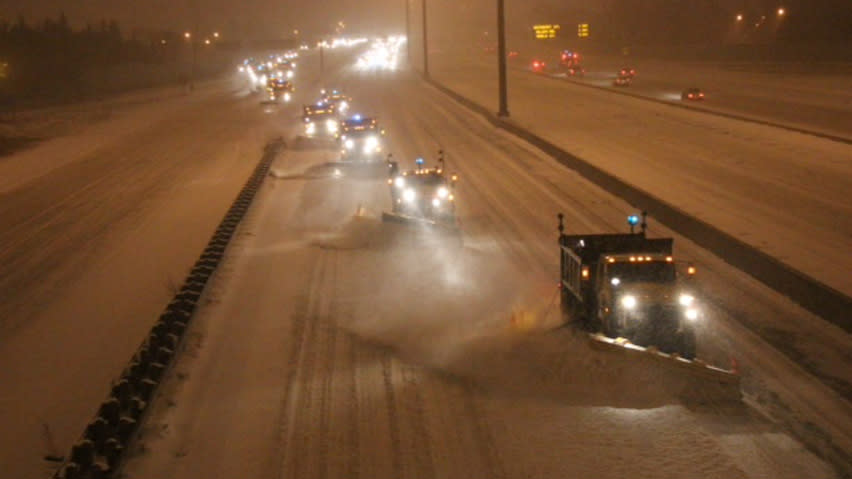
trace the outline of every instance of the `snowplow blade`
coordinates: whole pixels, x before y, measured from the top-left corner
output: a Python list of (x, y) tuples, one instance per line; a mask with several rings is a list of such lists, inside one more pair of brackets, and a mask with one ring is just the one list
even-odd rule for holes
[(423, 217), (394, 213), (386, 211), (382, 213), (382, 220), (385, 222), (391, 222), (407, 224), (423, 225), (438, 229), (444, 229), (450, 231), (457, 231), (458, 229), (455, 222), (443, 221), (438, 221)]
[[(421, 233), (430, 232), (435, 234), (425, 235), (429, 237), (440, 238), (442, 243), (448, 241), (462, 245), (462, 238), (460, 230), (455, 222), (443, 221), (437, 221), (426, 218), (395, 213), (387, 212), (382, 212), (382, 221), (386, 223), (394, 223), (406, 226), (413, 232), (419, 228)], [(420, 234), (416, 236), (424, 237)]]
[(699, 359), (691, 360), (682, 358), (675, 354), (664, 353), (652, 347), (647, 348), (633, 344), (623, 338), (613, 339), (600, 334), (588, 334), (589, 340), (593, 349), (603, 352), (610, 352), (614, 354), (627, 354), (637, 361), (647, 361), (661, 368), (665, 368), (679, 376), (688, 377), (695, 380), (693, 388), (688, 388), (682, 392), (683, 398), (689, 400), (701, 400), (712, 395), (715, 401), (721, 398), (736, 401), (741, 401), (740, 382), (740, 375), (735, 371), (723, 369), (709, 364)]

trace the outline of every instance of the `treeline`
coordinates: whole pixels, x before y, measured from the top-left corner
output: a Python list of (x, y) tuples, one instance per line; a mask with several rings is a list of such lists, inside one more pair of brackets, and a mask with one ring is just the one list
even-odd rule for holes
[(29, 24), (22, 17), (13, 23), (0, 23), (0, 100), (8, 102), (15, 98), (41, 96), (54, 99), (64, 97), (84, 97), (91, 88), (91, 81), (86, 79), (96, 72), (121, 63), (144, 63), (167, 62), (175, 59), (179, 52), (179, 41), (165, 42), (161, 40), (125, 38), (117, 22), (105, 20), (78, 30), (72, 29), (64, 14), (55, 19), (46, 19), (36, 24)]

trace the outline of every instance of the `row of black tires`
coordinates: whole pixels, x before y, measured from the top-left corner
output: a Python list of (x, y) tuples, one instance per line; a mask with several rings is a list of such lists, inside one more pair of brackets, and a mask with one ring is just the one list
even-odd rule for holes
[(179, 291), (163, 312), (131, 359), (118, 380), (114, 382), (106, 400), (101, 403), (94, 418), (86, 427), (81, 437), (72, 447), (69, 455), (54, 475), (55, 479), (91, 479), (115, 477), (125, 453), (131, 444), (158, 387), (172, 363), (181, 344), (204, 289), (223, 257), (229, 243), (263, 181), (275, 156), (285, 146), (281, 138), (266, 145), (262, 159), (217, 228), (207, 246), (193, 267)]

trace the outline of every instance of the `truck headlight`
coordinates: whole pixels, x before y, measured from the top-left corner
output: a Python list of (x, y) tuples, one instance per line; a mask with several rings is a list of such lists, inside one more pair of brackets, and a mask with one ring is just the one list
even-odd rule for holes
[(352, 150), (354, 147), (354, 141), (350, 139), (349, 139), (344, 142), (346, 149)]
[(405, 185), (405, 180), (403, 177), (399, 176), (400, 177), (396, 177), (394, 181), (395, 186), (399, 188), (403, 188)]
[(695, 308), (690, 308), (685, 311), (685, 316), (688, 320), (692, 320), (693, 321), (699, 318), (699, 310)]
[(289, 92), (284, 94), (284, 99), (287, 103), (288, 102), (291, 100), (291, 96)]
[(338, 128), (337, 122), (333, 120), (327, 120), (326, 124), (326, 128), (328, 132), (333, 133), (337, 132)]
[(414, 190), (410, 188), (406, 189), (405, 189), (403, 193), (403, 197), (404, 201), (409, 202), (409, 203), (414, 201), (416, 197), (416, 194)]
[(436, 198), (433, 198), (432, 203), (433, 207), (440, 207), (441, 201), (440, 203), (440, 199)]
[(633, 309), (635, 308), (637, 304), (637, 300), (634, 296), (630, 295), (626, 295), (621, 298), (621, 304), (627, 309)]
[(379, 143), (377, 138), (375, 136), (371, 136), (366, 139), (364, 149), (364, 153), (368, 154), (378, 150)]
[(288, 79), (292, 79), (294, 75), (294, 72), (291, 70), (290, 69), (287, 73), (287, 77)]
[(306, 132), (309, 134), (314, 134), (316, 130), (316, 126), (314, 122), (311, 122), (306, 124)]
[(681, 294), (679, 297), (679, 301), (680, 305), (687, 307), (691, 305), (694, 301), (694, 297), (692, 295), (686, 294)]
[(441, 187), (437, 190), (437, 194), (439, 198), (447, 198), (449, 195), (449, 190), (445, 187)]

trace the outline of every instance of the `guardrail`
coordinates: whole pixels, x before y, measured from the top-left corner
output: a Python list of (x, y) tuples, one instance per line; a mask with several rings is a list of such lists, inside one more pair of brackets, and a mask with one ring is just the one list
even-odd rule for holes
[(265, 146), (263, 156), (216, 230), (178, 292), (160, 316), (119, 377), (111, 386), (107, 398), (100, 404), (94, 417), (88, 424), (80, 438), (72, 447), (69, 455), (53, 475), (54, 479), (96, 479), (112, 477), (120, 465), (123, 455), (134, 438), (158, 387), (172, 364), (178, 349), (181, 345), (200, 298), (208, 282), (224, 256), (226, 249), (238, 226), (244, 216), (278, 152), (286, 145), (280, 138)]
[(608, 192), (642, 208), (669, 228), (715, 254), (731, 265), (756, 279), (772, 289), (786, 296), (804, 308), (848, 332), (852, 332), (852, 298), (801, 272), (709, 224), (694, 217), (642, 190), (625, 182), (579, 157), (572, 154), (530, 131), (499, 117), (495, 113), (439, 83), (431, 77), (426, 77), (426, 82), (471, 110), (481, 115), (493, 125), (515, 135), (538, 148), (565, 166), (575, 171)]

